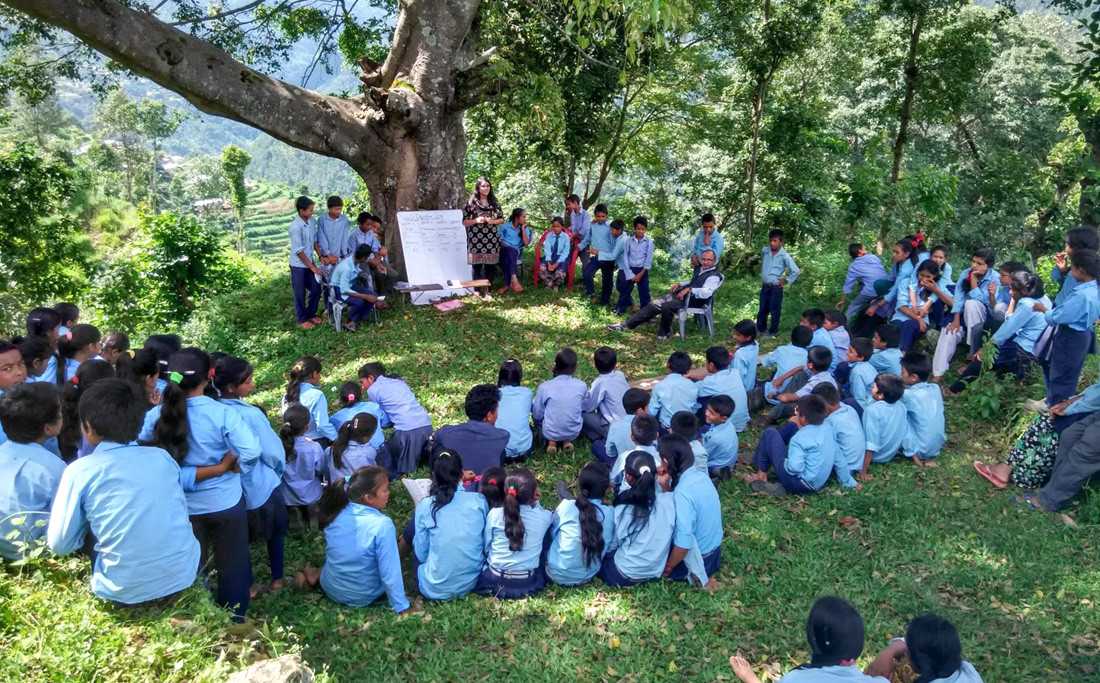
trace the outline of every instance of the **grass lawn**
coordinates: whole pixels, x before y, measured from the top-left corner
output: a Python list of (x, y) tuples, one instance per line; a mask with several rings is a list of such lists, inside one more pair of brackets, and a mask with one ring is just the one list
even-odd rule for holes
[[(736, 479), (720, 486), (724, 525), (722, 590), (714, 595), (666, 581), (623, 592), (596, 583), (586, 588), (550, 588), (534, 599), (508, 603), (475, 596), (445, 604), (424, 602), (407, 577), (409, 596), (424, 611), (401, 619), (387, 609), (341, 608), (319, 593), (305, 594), (291, 589), (256, 600), (249, 612), (262, 626), (262, 638), (242, 644), (224, 636), (225, 616), (204, 604), (200, 588), (171, 610), (120, 613), (93, 599), (84, 586), (86, 572), (76, 561), (28, 567), (22, 577), (0, 574), (0, 677), (7, 679), (217, 680), (257, 653), (297, 652), (324, 678), (334, 681), (406, 679), (431, 680), (731, 680), (728, 657), (738, 652), (776, 676), (808, 658), (803, 625), (810, 606), (822, 594), (840, 594), (858, 606), (868, 623), (864, 664), (917, 614), (936, 611), (955, 622), (963, 639), (965, 654), (990, 682), (1099, 681), (1100, 601), (1100, 505), (1092, 494), (1060, 516), (1021, 510), (1009, 502), (1015, 491), (995, 492), (972, 471), (971, 460), (1003, 456), (1022, 424), (1010, 406), (1019, 395), (1040, 395), (1034, 384), (1004, 381), (1000, 415), (993, 422), (967, 418), (972, 399), (962, 396), (948, 402), (948, 445), (937, 469), (915, 468), (902, 458), (873, 470), (875, 477), (861, 492), (845, 492), (835, 482), (818, 496), (778, 500), (758, 497)], [(621, 369), (631, 378), (661, 374), (669, 352), (685, 348), (698, 362), (711, 339), (692, 328), (687, 341), (655, 342), (653, 326), (625, 335), (603, 330), (615, 318), (574, 294), (527, 291), (442, 314), (430, 308), (387, 311), (380, 328), (341, 336), (326, 328), (305, 333), (293, 328), (287, 279), (280, 275), (207, 309), (187, 330), (190, 340), (251, 359), (257, 369), (258, 403), (277, 407), (286, 372), (300, 353), (316, 354), (324, 363), (325, 391), (354, 376), (359, 364), (375, 359), (408, 380), (438, 426), (461, 419), (464, 394), (474, 383), (493, 382), (500, 362), (511, 356), (523, 362), (528, 387), (548, 378), (554, 351), (569, 345), (582, 357), (578, 377), (593, 379), (592, 352), (603, 343), (618, 349)], [(802, 258), (805, 274), (785, 303), (784, 334), (795, 324), (802, 304), (830, 305), (838, 299), (844, 261)], [(756, 280), (731, 277), (719, 294), (715, 343), (729, 343), (735, 321), (755, 314)], [(545, 508), (556, 506), (553, 483), (572, 479), (591, 454), (582, 440), (574, 456), (536, 454), (529, 463), (539, 476)], [(324, 558), (321, 533), (300, 531), (287, 540), (287, 572)], [(400, 528), (412, 514), (411, 500), (396, 483), (389, 512)], [(253, 562), (259, 581), (267, 578), (266, 553), (256, 546)], [(755, 447), (758, 429), (742, 434), (742, 450)], [(183, 631), (168, 620), (186, 618)]]

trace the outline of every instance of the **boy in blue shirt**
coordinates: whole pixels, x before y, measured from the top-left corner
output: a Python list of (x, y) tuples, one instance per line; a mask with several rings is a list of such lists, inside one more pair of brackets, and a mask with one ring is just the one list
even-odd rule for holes
[[(759, 346), (756, 340), (758, 331), (755, 324), (752, 320), (744, 319), (735, 324), (733, 338), (737, 348), (733, 355), (732, 365), (741, 378), (744, 389), (751, 394), (757, 385), (757, 368), (759, 360)], [(751, 404), (747, 409), (752, 410)]]
[(624, 314), (628, 308), (633, 308), (632, 292), (636, 284), (638, 289), (640, 306), (645, 306), (651, 302), (649, 287), (649, 271), (651, 270), (654, 250), (653, 243), (645, 234), (648, 224), (647, 217), (639, 215), (635, 217), (633, 226), (634, 236), (626, 239), (623, 258), (624, 264), (620, 266), (617, 282), (619, 298), (615, 308), (616, 314)]
[(702, 267), (702, 259), (704, 252), (711, 250), (714, 254), (716, 263), (724, 251), (724, 239), (717, 229), (715, 217), (710, 212), (701, 216), (701, 228), (693, 243), (691, 257), (691, 261), (693, 268), (693, 274), (697, 274)]
[(805, 373), (793, 373), (792, 370), (804, 368), (807, 361), (807, 349), (812, 338), (812, 330), (800, 324), (791, 331), (791, 343), (781, 346), (760, 359), (760, 365), (767, 367), (776, 367), (773, 379), (766, 381), (757, 380), (756, 386), (768, 403), (778, 405), (777, 394), (800, 388), (807, 378)]
[(366, 245), (359, 245), (354, 253), (341, 261), (331, 270), (330, 283), (334, 291), (334, 295), (347, 304), (348, 310), (346, 329), (355, 333), (359, 322), (368, 320), (378, 300), (377, 296), (372, 290), (357, 283), (361, 267), (368, 262), (371, 256), (371, 248)]
[(609, 467), (615, 462), (619, 454), (633, 450), (631, 438), (631, 426), (635, 418), (640, 415), (646, 415), (650, 398), (649, 392), (639, 388), (630, 388), (623, 395), (621, 402), (626, 416), (615, 421), (608, 427), (606, 439), (599, 439), (592, 442), (591, 449), (594, 456)]
[(906, 406), (901, 401), (906, 389), (905, 384), (899, 376), (887, 373), (877, 375), (872, 386), (872, 395), (874, 400), (864, 411), (862, 418), (863, 433), (866, 440), (864, 457), (861, 471), (855, 476), (862, 481), (870, 480), (872, 476), (868, 471), (870, 463), (883, 463), (891, 461), (901, 448), (908, 433), (908, 418)]
[(706, 350), (706, 370), (710, 374), (696, 384), (697, 392), (697, 400), (693, 407), (698, 415), (702, 418), (709, 397), (721, 394), (728, 396), (735, 404), (730, 422), (736, 431), (741, 432), (748, 426), (749, 418), (747, 403), (747, 393), (740, 376), (731, 363), (731, 353), (723, 346), (712, 346)]
[(45, 535), (50, 508), (66, 464), (43, 446), (46, 440), (59, 434), (62, 424), (59, 395), (54, 387), (46, 383), (19, 384), (0, 396), (0, 424), (9, 439), (0, 445), (0, 557), (17, 561), (30, 549), (32, 543)]
[[(578, 257), (583, 267), (587, 267), (590, 259), (587, 247), (591, 242), (591, 217), (588, 211), (581, 207), (579, 195), (571, 194), (565, 201), (565, 211), (573, 241), (578, 250)], [(601, 222), (606, 222), (606, 207), (602, 204), (597, 206), (597, 210), (604, 207), (604, 216)], [(591, 297), (591, 291), (587, 291), (586, 285), (587, 296)]]
[(1075, 394), (1086, 355), (1095, 343), (1094, 325), (1100, 315), (1100, 294), (1095, 282), (1100, 276), (1100, 254), (1091, 250), (1078, 249), (1073, 252), (1071, 274), (1077, 284), (1068, 297), (1050, 311), (1041, 301), (1032, 305), (1033, 311), (1045, 313), (1046, 323), (1055, 328), (1049, 344), (1040, 354), (1047, 390), (1047, 406), (1054, 406)]
[(328, 275), (338, 263), (351, 253), (348, 248), (348, 242), (349, 224), (347, 216), (343, 214), (343, 202), (341, 197), (333, 195), (327, 198), (327, 207), (328, 211), (317, 219), (317, 249), (322, 270)]
[(623, 406), (623, 397), (630, 388), (624, 375), (617, 367), (617, 355), (614, 349), (604, 346), (596, 349), (593, 357), (594, 365), (600, 374), (592, 383), (584, 398), (583, 407), (583, 433), (592, 442), (607, 438), (609, 428), (612, 423), (626, 416)]
[(912, 459), (916, 465), (934, 467), (939, 465), (929, 459), (937, 457), (946, 441), (944, 408), (941, 390), (938, 386), (928, 382), (932, 367), (931, 359), (925, 354), (917, 352), (909, 352), (903, 357), (901, 378), (907, 387), (902, 399), (907, 411), (908, 431), (903, 443), (904, 454)]
[(846, 488), (861, 489), (862, 485), (853, 478), (852, 474), (861, 471), (865, 449), (865, 440), (860, 417), (852, 407), (841, 402), (839, 391), (834, 385), (823, 383), (813, 388), (812, 395), (819, 396), (825, 402), (827, 415), (824, 424), (832, 428), (836, 442), (837, 452), (834, 464), (834, 471), (841, 484)]
[(1100, 236), (1095, 229), (1087, 227), (1080, 227), (1069, 230), (1064, 237), (1065, 247), (1064, 251), (1053, 256), (1054, 266), (1051, 272), (1052, 281), (1061, 286), (1054, 300), (1054, 306), (1060, 306), (1076, 287), (1077, 282), (1071, 271), (1070, 260), (1077, 250), (1100, 250)]
[(710, 397), (705, 410), (705, 420), (709, 427), (702, 437), (702, 445), (707, 453), (708, 474), (720, 482), (730, 478), (732, 468), (736, 462), (738, 451), (738, 435), (730, 418), (735, 409), (735, 400), (723, 393)]
[(835, 350), (832, 337), (824, 326), (826, 320), (824, 311), (818, 308), (804, 309), (800, 324), (809, 327), (812, 331), (812, 336), (810, 346), (820, 346), (830, 351), (831, 355), (828, 371), (833, 372), (839, 362), (839, 358)]
[(836, 305), (836, 309), (844, 309), (847, 298), (854, 290), (857, 280), (861, 286), (858, 294), (854, 296), (846, 312), (846, 317), (851, 320), (877, 298), (875, 287), (875, 282), (881, 280), (887, 280), (888, 276), (879, 257), (868, 252), (864, 245), (860, 243), (851, 243), (848, 248), (852, 262), (847, 271), (842, 298)]
[(658, 437), (658, 422), (652, 415), (638, 415), (630, 423), (630, 446), (619, 450), (611, 467), (610, 474), (611, 481), (617, 488), (622, 484), (625, 465), (628, 456), (635, 451), (643, 451), (657, 457), (656, 441)]
[(785, 239), (784, 231), (775, 228), (769, 232), (769, 245), (761, 251), (762, 260), (761, 275), (762, 285), (759, 296), (759, 304), (756, 324), (761, 335), (765, 337), (774, 337), (778, 331), (783, 295), (783, 288), (788, 284), (793, 284), (799, 274), (799, 268), (783, 247)]
[(702, 472), (709, 472), (708, 462), (709, 458), (707, 451), (698, 435), (699, 429), (699, 422), (695, 414), (688, 411), (680, 411), (673, 415), (670, 430), (670, 434), (681, 436), (689, 442), (694, 456), (694, 468)]
[(289, 227), (290, 249), (289, 263), (296, 318), (300, 328), (309, 329), (323, 322), (316, 314), (321, 294), (320, 281), (323, 277), (323, 273), (310, 256), (311, 252), (320, 252), (317, 243), (317, 224), (312, 218), (315, 204), (309, 197), (300, 196), (296, 201), (297, 216)]
[(98, 597), (125, 604), (135, 604), (171, 596), (192, 585), (198, 573), (200, 549), (188, 517), (188, 507), (180, 482), (180, 468), (174, 459), (163, 449), (133, 445), (142, 428), (147, 401), (138, 387), (121, 379), (103, 379), (87, 389), (79, 401), (79, 414), (84, 438), (95, 451), (70, 465), (62, 476), (52, 510), (47, 534), (49, 547), (57, 554), (66, 555), (83, 546), (87, 532), (96, 540), (91, 589)]
[(899, 327), (891, 323), (877, 327), (872, 340), (874, 351), (868, 362), (879, 372), (885, 372), (901, 376), (901, 362), (903, 354), (898, 347), (901, 337), (901, 331)]
[(879, 373), (870, 362), (874, 351), (872, 341), (865, 338), (855, 338), (851, 342), (847, 352), (847, 363), (849, 371), (849, 383), (847, 387), (848, 403), (862, 416), (863, 411), (873, 402), (872, 393), (872, 387), (876, 377)]
[[(616, 220), (611, 222), (611, 248), (609, 252), (598, 252), (597, 257), (600, 261), (609, 260), (618, 271), (617, 282), (618, 291), (622, 293), (624, 278), (634, 277), (628, 266), (626, 248), (628, 239), (625, 233), (625, 223), (621, 220)], [(621, 313), (616, 305), (615, 312)], [(600, 305), (607, 305), (602, 300)]]
[[(827, 409), (824, 402), (819, 396), (810, 395), (799, 398), (791, 423), (782, 431), (771, 428), (764, 430), (753, 457), (753, 463), (759, 472), (743, 476), (743, 480), (750, 484), (753, 491), (775, 496), (789, 494), (803, 495), (817, 492), (828, 480), (837, 456), (836, 440), (831, 427), (824, 424)], [(776, 472), (776, 483), (767, 482), (769, 468)]]
[(685, 376), (692, 366), (691, 357), (684, 351), (677, 351), (670, 355), (667, 365), (669, 374), (652, 388), (648, 409), (649, 414), (658, 418), (662, 428), (662, 433), (667, 433), (673, 414), (682, 410), (693, 411), (698, 395), (697, 384)]
[[(610, 256), (616, 244), (611, 225), (607, 223), (608, 213), (606, 205), (600, 204), (594, 209), (594, 219), (587, 232), (578, 245), (580, 252), (588, 254), (588, 259), (583, 268), (583, 276), (587, 297), (595, 301), (595, 288), (594, 279), (597, 269), (601, 274), (600, 305), (609, 305), (615, 271), (615, 258)], [(567, 210), (571, 205), (579, 208), (579, 197), (572, 194), (567, 202)]]
[(823, 326), (831, 338), (834, 352), (834, 372), (837, 363), (846, 357), (847, 352), (851, 339), (849, 332), (846, 328), (847, 318), (843, 312), (837, 309), (829, 309), (824, 311), (825, 320)]
[[(764, 415), (759, 417), (763, 425), (775, 424), (778, 420), (792, 416), (795, 403), (801, 398), (809, 395), (818, 384), (827, 383), (836, 386), (835, 380), (828, 370), (829, 360), (832, 354), (828, 348), (820, 346), (811, 346), (808, 351), (807, 363), (804, 370), (811, 375), (796, 391), (789, 390), (776, 396), (779, 403)], [(798, 374), (802, 370), (792, 370), (790, 374)]]

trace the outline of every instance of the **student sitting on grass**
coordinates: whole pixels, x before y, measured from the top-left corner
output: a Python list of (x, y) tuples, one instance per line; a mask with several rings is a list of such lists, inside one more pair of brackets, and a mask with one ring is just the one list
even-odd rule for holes
[(558, 489), (560, 502), (553, 514), (545, 571), (549, 580), (564, 586), (575, 586), (588, 583), (599, 572), (604, 550), (610, 546), (614, 536), (614, 509), (602, 501), (611, 486), (607, 466), (599, 462), (590, 462), (580, 469), (576, 499), (562, 481)]
[(691, 370), (692, 364), (690, 356), (685, 351), (676, 351), (670, 355), (667, 364), (669, 374), (652, 388), (647, 411), (659, 420), (663, 431), (667, 431), (671, 422), (672, 415), (681, 410), (694, 411), (698, 396), (697, 384), (685, 376)]
[(817, 385), (824, 383), (836, 385), (835, 380), (829, 370), (829, 364), (832, 354), (828, 348), (821, 346), (811, 346), (808, 351), (808, 359), (804, 369), (796, 369), (787, 373), (793, 376), (800, 372), (804, 372), (810, 376), (796, 391), (789, 391), (779, 394), (776, 398), (780, 403), (767, 413), (757, 418), (757, 422), (760, 426), (774, 424), (779, 420), (790, 416), (793, 412), (794, 408), (793, 404), (801, 398), (810, 394)]
[(735, 400), (724, 394), (719, 394), (710, 398), (705, 411), (705, 417), (708, 427), (702, 438), (702, 445), (707, 454), (708, 474), (721, 482), (731, 476), (731, 471), (737, 460), (738, 448), (738, 435), (731, 417), (736, 411)]
[(847, 359), (849, 370), (849, 382), (848, 387), (849, 403), (861, 414), (872, 403), (871, 387), (878, 372), (870, 362), (874, 352), (873, 342), (865, 338), (854, 338), (850, 344), (847, 355)]
[(309, 413), (303, 406), (294, 405), (285, 410), (279, 432), (280, 438), (284, 446), (285, 464), (283, 475), (285, 501), (287, 506), (296, 510), (304, 525), (308, 525), (313, 516), (313, 510), (323, 495), (322, 477), (326, 469), (326, 460), (323, 448), (316, 442), (304, 436), (309, 424)]
[(821, 384), (814, 388), (812, 394), (821, 397), (825, 403), (827, 416), (824, 424), (832, 429), (836, 442), (837, 450), (834, 465), (834, 470), (840, 483), (847, 488), (861, 489), (862, 485), (852, 477), (853, 473), (861, 471), (865, 449), (865, 439), (860, 418), (855, 409), (841, 402), (837, 388), (830, 384)]
[[(499, 401), (495, 426), (508, 432), (509, 438), (505, 451), (505, 462), (516, 462), (524, 460), (533, 452), (533, 435), (531, 427), (531, 418), (534, 395), (529, 388), (522, 386), (523, 371), (520, 362), (514, 359), (508, 359), (501, 365), (498, 375)], [(595, 444), (592, 450), (595, 454)]]
[(900, 664), (907, 662), (912, 672), (918, 676), (917, 683), (983, 683), (981, 676), (972, 664), (962, 659), (962, 646), (957, 630), (951, 622), (937, 615), (928, 614), (913, 619), (908, 625), (904, 638), (894, 638), (867, 668), (868, 676), (882, 676), (893, 681)]
[(898, 347), (901, 337), (901, 329), (895, 324), (886, 324), (877, 328), (872, 339), (874, 351), (869, 361), (878, 373), (885, 372), (900, 375), (901, 371), (901, 361), (903, 354)]
[(874, 400), (864, 411), (862, 417), (863, 432), (866, 442), (863, 463), (860, 473), (856, 475), (859, 480), (868, 481), (873, 477), (869, 472), (870, 462), (883, 463), (891, 461), (902, 447), (909, 430), (908, 412), (905, 405), (901, 400), (906, 390), (905, 384), (899, 376), (888, 373), (881, 373), (875, 377), (871, 392)]
[(335, 442), (328, 448), (326, 462), (327, 478), (330, 482), (352, 474), (355, 470), (377, 464), (377, 451), (368, 443), (377, 430), (377, 418), (369, 413), (361, 413), (342, 425)]
[(718, 395), (725, 395), (734, 401), (734, 411), (729, 420), (736, 431), (743, 431), (749, 424), (749, 413), (747, 403), (747, 392), (740, 375), (732, 365), (730, 352), (724, 346), (712, 346), (706, 350), (706, 369), (709, 376), (696, 383), (697, 398), (693, 407), (699, 417), (705, 417), (704, 412), (709, 398)]
[(45, 441), (59, 433), (63, 425), (57, 391), (47, 383), (20, 384), (0, 396), (0, 424), (9, 438), (0, 447), (0, 557), (15, 561), (30, 549), (33, 542), (45, 536), (51, 505), (65, 469), (64, 462), (44, 447)]
[(322, 449), (328, 447), (336, 438), (337, 432), (330, 422), (327, 399), (321, 388), (321, 375), (323, 368), (321, 363), (315, 356), (301, 356), (289, 373), (289, 379), (283, 399), (282, 408), (284, 412), (292, 405), (300, 404), (308, 411), (310, 421), (304, 436), (318, 442)]
[(584, 398), (583, 410), (584, 434), (591, 441), (606, 438), (610, 424), (625, 416), (622, 405), (623, 394), (630, 388), (624, 375), (617, 367), (617, 355), (613, 348), (601, 346), (594, 352), (593, 361), (599, 375), (592, 383)]
[(650, 415), (637, 415), (630, 424), (630, 435), (631, 443), (629, 448), (619, 450), (617, 457), (611, 468), (610, 475), (611, 480), (617, 488), (621, 486), (626, 462), (629, 456), (633, 453), (639, 451), (647, 452), (656, 458), (658, 453), (656, 443), (658, 436), (658, 424), (656, 418)]
[(629, 488), (619, 491), (614, 500), (614, 538), (609, 551), (604, 556), (599, 574), (603, 582), (613, 587), (629, 587), (657, 579), (664, 571), (675, 528), (675, 504), (673, 494), (660, 491), (657, 482), (657, 466), (654, 457), (646, 452), (634, 451), (626, 460), (624, 476)]
[(532, 416), (541, 435), (547, 442), (547, 455), (556, 455), (559, 445), (564, 453), (572, 454), (575, 448), (573, 442), (580, 434), (583, 426), (583, 401), (588, 388), (583, 381), (574, 377), (578, 360), (577, 355), (571, 348), (563, 348), (556, 353), (552, 370), (553, 378), (539, 385), (536, 391), (532, 409)]
[(428, 413), (418, 401), (406, 382), (398, 376), (387, 376), (385, 367), (379, 361), (364, 364), (358, 371), (359, 384), (366, 391), (368, 399), (378, 404), (392, 422), (394, 429), (385, 446), (393, 463), (390, 476), (396, 476), (413, 471), (419, 463), (432, 432), (432, 424)]
[[(921, 262), (914, 276), (907, 285), (907, 291), (900, 295), (896, 311), (890, 322), (901, 328), (901, 337), (898, 348), (904, 353), (910, 349), (920, 335), (924, 334), (930, 327), (929, 312), (931, 307), (938, 299), (933, 289), (940, 278), (938, 266), (932, 260)], [(946, 280), (939, 285), (946, 288)]]
[(541, 557), (545, 539), (552, 523), (552, 513), (544, 509), (539, 502), (541, 496), (536, 478), (530, 469), (520, 468), (509, 473), (505, 481), (504, 507), (490, 510), (487, 515), (484, 534), (485, 565), (478, 579), (475, 592), (503, 599), (522, 599), (537, 594), (545, 587), (546, 577)]
[(394, 523), (382, 512), (389, 503), (389, 479), (385, 468), (375, 466), (360, 469), (350, 476), (338, 479), (326, 486), (320, 505), (320, 524), (325, 536), (325, 563), (320, 569), (307, 565), (296, 577), (297, 586), (307, 590), (320, 586), (327, 597), (337, 603), (357, 607), (369, 606), (386, 597), (395, 612), (402, 613), (411, 610), (404, 589)]
[(456, 452), (461, 456), (468, 471), (472, 471), (475, 476), (480, 476), (488, 467), (504, 465), (506, 447), (511, 437), (508, 432), (495, 426), (497, 420), (499, 404), (499, 388), (492, 384), (480, 384), (470, 389), (465, 398), (464, 409), (468, 420), (464, 423), (440, 427), (433, 436), (433, 463), (435, 452), (444, 449)]
[(732, 364), (735, 371), (742, 379), (742, 385), (746, 392), (752, 392), (757, 384), (757, 368), (759, 357), (759, 346), (757, 342), (757, 329), (754, 321), (744, 318), (735, 325), (733, 338), (737, 347), (733, 355)]
[(932, 376), (939, 378), (947, 371), (959, 343), (965, 341), (969, 346), (968, 361), (981, 347), (982, 335), (994, 304), (990, 297), (990, 286), (996, 287), (998, 276), (994, 268), (995, 255), (992, 250), (983, 248), (975, 251), (972, 256), (970, 268), (964, 271), (955, 286), (952, 310), (953, 318), (941, 331), (933, 357)]
[(649, 392), (639, 388), (630, 388), (623, 396), (622, 403), (626, 416), (609, 425), (607, 438), (593, 442), (591, 448), (593, 455), (599, 460), (610, 467), (622, 456), (634, 449), (635, 445), (631, 437), (633, 420), (640, 415), (646, 415), (650, 398)]
[(709, 474), (708, 461), (709, 457), (706, 449), (698, 435), (699, 422), (695, 414), (688, 411), (681, 411), (674, 414), (671, 424), (670, 434), (680, 436), (689, 442), (694, 456), (694, 467), (701, 472)]
[(689, 443), (680, 436), (670, 435), (662, 439), (659, 448), (662, 462), (659, 480), (663, 491), (672, 491), (676, 512), (675, 533), (662, 576), (678, 581), (688, 581), (690, 572), (684, 559), (694, 546), (702, 554), (703, 567), (709, 579), (705, 588), (713, 592), (719, 586), (712, 576), (721, 568), (721, 543), (723, 532), (721, 506), (717, 490), (693, 465), (693, 456)]
[[(64, 469), (53, 505), (47, 534), (50, 550), (62, 556), (84, 547), (87, 533), (95, 540), (95, 557), (92, 568), (91, 589), (98, 597), (129, 605), (170, 597), (194, 584), (199, 569), (200, 545), (188, 516), (188, 502), (179, 483), (180, 467), (169, 453), (159, 448), (134, 445), (142, 428), (146, 401), (137, 387), (119, 378), (100, 381), (80, 398), (79, 415), (84, 437), (95, 450)], [(246, 604), (248, 595), (247, 532), (242, 524), (239, 537), (233, 538), (245, 560), (243, 594)], [(225, 583), (229, 577), (220, 577), (219, 583)]]
[[(805, 495), (817, 492), (828, 480), (837, 456), (837, 445), (831, 427), (824, 425), (826, 414), (825, 402), (818, 396), (809, 395), (798, 398), (793, 419), (781, 430), (770, 428), (764, 430), (753, 457), (753, 463), (759, 471), (742, 477), (757, 492), (775, 496), (787, 494)], [(769, 469), (776, 471), (776, 483), (768, 483), (767, 478)]]
[[(865, 628), (863, 619), (855, 607), (840, 597), (829, 596), (818, 599), (811, 610), (806, 625), (806, 633), (811, 655), (811, 661), (790, 671), (780, 679), (780, 683), (840, 683), (844, 682), (889, 683), (886, 678), (863, 674), (855, 664), (864, 649)], [(742, 683), (761, 683), (747, 660), (739, 656), (729, 658), (734, 673)]]
[(346, 381), (341, 384), (338, 389), (341, 408), (330, 416), (330, 423), (337, 432), (347, 422), (361, 413), (368, 413), (374, 416), (377, 422), (377, 429), (367, 443), (378, 452), (378, 459), (380, 463), (390, 462), (388, 451), (385, 450), (385, 437), (382, 429), (393, 426), (391, 421), (379, 404), (369, 400), (363, 400), (362, 388), (358, 382)]
[(835, 309), (844, 309), (849, 295), (855, 292), (856, 283), (859, 282), (859, 292), (852, 299), (846, 311), (846, 317), (854, 323), (859, 322), (856, 318), (877, 296), (875, 289), (875, 281), (887, 281), (888, 277), (879, 257), (871, 253), (860, 243), (853, 243), (848, 245), (848, 251), (852, 261), (847, 270), (843, 291), (842, 299), (836, 304)]
[(809, 327), (812, 332), (810, 346), (821, 346), (830, 352), (829, 372), (833, 372), (840, 359), (835, 350), (832, 337), (825, 327), (826, 318), (823, 310), (818, 308), (812, 308), (804, 310), (800, 324)]
[(792, 330), (790, 343), (779, 347), (759, 360), (761, 366), (775, 368), (773, 380), (765, 381), (757, 381), (756, 385), (768, 403), (778, 405), (777, 395), (786, 392), (795, 391), (803, 385), (808, 377), (803, 373), (797, 373), (792, 370), (802, 369), (806, 366), (808, 351), (813, 332), (806, 326), (799, 325)]
[(847, 323), (847, 319), (845, 315), (842, 311), (835, 309), (826, 309), (824, 312), (825, 321), (823, 325), (825, 329), (829, 334), (834, 348), (834, 360), (838, 362), (842, 359), (846, 357), (848, 347), (850, 346), (851, 337), (846, 327)]
[(931, 359), (925, 354), (917, 352), (910, 352), (902, 359), (903, 368), (901, 378), (907, 387), (901, 401), (906, 406), (909, 427), (903, 446), (905, 456), (912, 458), (915, 465), (933, 467), (939, 465), (929, 459), (937, 457), (946, 441), (944, 408), (941, 392), (937, 386), (927, 381), (931, 372)]

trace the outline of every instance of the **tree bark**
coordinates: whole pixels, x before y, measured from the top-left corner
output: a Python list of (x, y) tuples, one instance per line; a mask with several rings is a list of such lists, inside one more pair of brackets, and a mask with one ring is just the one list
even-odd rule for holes
[[(757, 172), (757, 162), (759, 151), (760, 130), (768, 85), (779, 66), (779, 57), (773, 57), (770, 69), (768, 73), (759, 77), (755, 85), (750, 111), (751, 115), (750, 128), (751, 143), (750, 156), (745, 170), (746, 184), (746, 196), (745, 223), (743, 231), (743, 237), (746, 248), (751, 248), (752, 244), (754, 228), (755, 198), (755, 187)], [(771, 8), (771, 0), (765, 0), (764, 9), (764, 23), (770, 22)]]
[(487, 94), (480, 76), (484, 61), (466, 60), (467, 71), (459, 68), (481, 0), (400, 0), (391, 52), (378, 71), (364, 75), (364, 95), (348, 98), (323, 95), (257, 72), (210, 43), (176, 29), (148, 13), (131, 9), (115, 0), (0, 0), (3, 4), (69, 32), (94, 49), (137, 73), (180, 95), (204, 112), (245, 123), (297, 148), (343, 160), (363, 177), (371, 196), (372, 212), (386, 219), (385, 243), (393, 260), (403, 261), (396, 219), (397, 211), (458, 208), (465, 204), (464, 171), (466, 140), (462, 124), (463, 112)]
[[(1096, 200), (1097, 180), (1086, 175), (1080, 179), (1080, 198), (1078, 207), (1081, 226), (1096, 229), (1100, 228), (1100, 202)], [(1095, 168), (1100, 167), (1100, 115), (1093, 115), (1085, 122), (1079, 124), (1088, 146), (1091, 164)]]
[[(908, 139), (908, 134), (912, 113), (912, 109), (918, 84), (919, 69), (917, 63), (917, 56), (924, 18), (923, 13), (918, 13), (911, 19), (908, 53), (904, 73), (905, 91), (899, 112), (899, 126), (893, 147), (893, 164), (889, 182), (896, 186), (900, 179), (901, 168)], [(880, 253), (884, 251), (889, 238), (889, 224), (884, 222), (878, 237), (878, 249)]]

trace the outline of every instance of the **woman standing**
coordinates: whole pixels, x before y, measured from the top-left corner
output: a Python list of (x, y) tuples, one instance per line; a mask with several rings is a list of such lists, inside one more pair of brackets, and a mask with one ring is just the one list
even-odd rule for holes
[[(479, 177), (475, 183), (475, 188), (463, 212), (464, 216), (463, 224), (467, 229), (467, 241), (468, 263), (473, 265), (473, 279), (486, 279), (491, 281), (500, 259), (500, 239), (497, 228), (504, 222), (501, 206), (494, 194), (490, 182), (484, 177)], [(489, 287), (484, 287), (484, 295), (489, 298)]]

